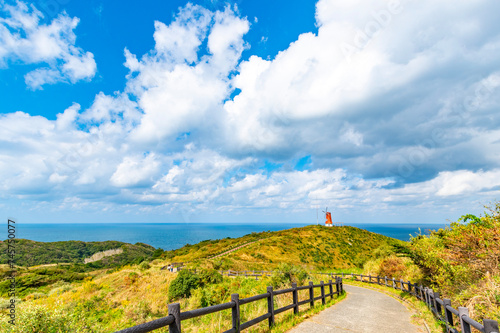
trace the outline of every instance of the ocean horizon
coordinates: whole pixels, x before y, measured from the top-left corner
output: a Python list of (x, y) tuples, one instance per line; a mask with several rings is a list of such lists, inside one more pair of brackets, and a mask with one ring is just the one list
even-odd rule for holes
[[(26, 239), (43, 242), (68, 241), (73, 240), (88, 242), (114, 240), (133, 244), (140, 242), (165, 250), (177, 249), (187, 244), (195, 244), (204, 240), (215, 240), (229, 237), (234, 238), (240, 237), (253, 232), (276, 231), (306, 226), (312, 224), (257, 223), (234, 224), (230, 223), (90, 223), (68, 224), (64, 223), (42, 224), (17, 224), (16, 239)], [(356, 227), (408, 242), (410, 235), (416, 235), (420, 229), (422, 233), (428, 233), (428, 230), (436, 230), (444, 227), (448, 224), (354, 224), (343, 224)]]

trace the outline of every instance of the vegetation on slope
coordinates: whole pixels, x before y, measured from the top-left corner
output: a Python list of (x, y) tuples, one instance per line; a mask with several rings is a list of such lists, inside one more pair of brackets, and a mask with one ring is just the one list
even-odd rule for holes
[(446, 298), (450, 298), (455, 306), (465, 306), (469, 308), (471, 317), (481, 321), (484, 317), (500, 321), (500, 271), (499, 267), (500, 253), (500, 203), (496, 203), (481, 217), (467, 214), (446, 228), (431, 232), (430, 235), (415, 235), (405, 247), (405, 257), (395, 253), (390, 249), (376, 259), (365, 264), (365, 273), (390, 277), (401, 278), (426, 285), (438, 291)]
[[(364, 230), (349, 226), (328, 228), (323, 226), (311, 225), (305, 227), (273, 232), (254, 233), (237, 239), (223, 239), (219, 245), (215, 242), (206, 241), (193, 246), (187, 246), (177, 250), (168, 252), (165, 256), (174, 262), (190, 262), (190, 267), (209, 267), (225, 270), (229, 269), (238, 270), (267, 270), (275, 268), (282, 263), (299, 264), (309, 270), (330, 270), (362, 267), (365, 262), (373, 258), (375, 249), (382, 247), (391, 247), (395, 245), (401, 245), (403, 242)], [(222, 257), (209, 260), (200, 260), (197, 258), (206, 258), (215, 253), (224, 251), (228, 248), (250, 242), (260, 240)]]
[[(24, 297), (30, 294), (38, 295), (48, 292), (53, 284), (63, 284), (73, 282), (80, 282), (87, 276), (89, 272), (104, 268), (118, 268), (128, 264), (138, 264), (145, 260), (151, 260), (163, 253), (162, 249), (156, 250), (151, 246), (139, 242), (134, 245), (116, 241), (96, 242), (69, 241), (65, 242), (52, 242), (44, 243), (21, 239), (16, 241), (16, 262), (17, 267), (16, 290), (18, 296)], [(0, 257), (0, 263), (5, 264), (0, 266), (0, 297), (6, 297), (10, 287), (10, 280), (8, 280), (11, 270), (6, 264), (7, 260), (6, 242), (2, 242), (0, 246), (2, 250)], [(83, 264), (83, 259), (93, 254), (111, 248), (120, 248), (124, 252), (87, 264)]]
[[(108, 257), (103, 259), (102, 263), (104, 267), (114, 266), (126, 263), (141, 257), (145, 258), (150, 256), (156, 249), (149, 245), (141, 243), (132, 244), (116, 241), (89, 242), (77, 241), (41, 242), (23, 239), (16, 239), (16, 265), (23, 266), (30, 266), (61, 263), (72, 263), (79, 264), (84, 262), (84, 258), (91, 257), (93, 254), (107, 250), (121, 248), (123, 249), (123, 253), (119, 255)], [(0, 242), (0, 264), (6, 264), (9, 259), (7, 256), (7, 242)]]
[[(283, 272), (257, 280), (243, 277), (232, 278), (224, 277), (213, 271), (203, 271), (197, 275), (189, 275), (189, 271), (182, 271), (178, 274), (161, 269), (162, 262), (152, 262), (149, 269), (141, 269), (140, 265), (127, 266), (108, 274), (102, 273), (93, 278), (87, 277), (81, 284), (57, 284), (44, 294), (40, 293), (26, 297), (16, 306), (17, 326), (7, 324), (6, 311), (0, 313), (0, 331), (25, 333), (32, 332), (111, 332), (166, 316), (168, 312), (167, 304), (174, 301), (180, 302), (182, 311), (228, 302), (232, 293), (239, 293), (241, 298), (249, 297), (266, 292), (266, 287), (273, 284), (277, 290), (289, 286), (291, 281), (306, 284), (306, 280), (302, 280), (295, 275), (302, 270), (293, 266), (281, 267)], [(219, 332), (231, 328), (231, 310), (183, 322), (183, 332)], [(267, 301), (263, 300), (246, 305), (241, 310), (242, 320), (246, 321), (257, 317), (267, 312)], [(190, 297), (175, 298), (169, 299), (168, 295), (178, 288), (175, 281), (188, 284), (190, 289)], [(291, 294), (275, 296), (276, 306), (280, 307), (292, 303)], [(248, 332), (267, 332), (267, 321)], [(299, 296), (301, 300), (308, 298), (308, 290), (302, 290)], [(281, 323), (287, 314), (278, 315), (277, 321)], [(317, 283), (320, 278), (311, 277)], [(166, 328), (157, 332), (169, 332)], [(309, 305), (304, 305), (301, 310), (307, 309)], [(3, 303), (9, 304), (6, 298)], [(319, 295), (316, 289), (315, 297)]]
[[(282, 231), (251, 234), (238, 239), (226, 239), (219, 241), (207, 241), (165, 253), (159, 258), (151, 262), (128, 266), (106, 271), (102, 270), (90, 273), (79, 282), (65, 282), (64, 278), (57, 282), (26, 290), (17, 306), (18, 326), (14, 329), (7, 325), (6, 317), (0, 318), (0, 331), (11, 332), (30, 332), (34, 331), (53, 332), (111, 332), (165, 316), (168, 312), (167, 303), (175, 301), (180, 302), (183, 311), (229, 301), (231, 293), (239, 293), (242, 298), (264, 293), (270, 284), (278, 289), (289, 287), (291, 281), (306, 285), (309, 278), (317, 282), (325, 277), (310, 276), (308, 272), (323, 268), (345, 267), (353, 269), (371, 258), (375, 249), (398, 241), (355, 228), (348, 227), (328, 228), (320, 226), (309, 226)], [(222, 331), (230, 326), (231, 314), (229, 310), (220, 313), (183, 322), (183, 332), (209, 332)], [(212, 268), (218, 265), (231, 268), (253, 268), (278, 269), (273, 275), (258, 280), (242, 277), (232, 278), (222, 277)], [(189, 272), (172, 273), (162, 269), (167, 263), (194, 260), (190, 265), (207, 267), (198, 274), (188, 276)], [(243, 306), (242, 311), (243, 321), (255, 318), (267, 311), (266, 299)], [(258, 239), (259, 241), (223, 257), (210, 260), (201, 259)], [(281, 295), (275, 298), (279, 306), (291, 303), (290, 295)], [(265, 322), (250, 332), (268, 332)], [(308, 298), (308, 290), (302, 290), (300, 299)], [(60, 265), (50, 269), (71, 270)], [(9, 304), (6, 297), (2, 302)], [(248, 267), (244, 266), (247, 259)]]
[(450, 227), (433, 232), (430, 236), (415, 236), (410, 243), (411, 256), (415, 263), (422, 268), (427, 279), (443, 294), (470, 308), (474, 317), (479, 318), (488, 317), (492, 319), (500, 320), (500, 272), (499, 268), (500, 252), (500, 203), (496, 203), (481, 218), (471, 215), (464, 215), (458, 222), (452, 223)]

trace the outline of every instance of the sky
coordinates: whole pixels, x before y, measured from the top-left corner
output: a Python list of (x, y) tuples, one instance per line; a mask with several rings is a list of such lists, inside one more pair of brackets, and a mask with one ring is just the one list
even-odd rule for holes
[(347, 223), (444, 223), (469, 213), (480, 215), (485, 206), (500, 199), (500, 44), (499, 1), (490, 0), (458, 1), (444, 0), (325, 0), (149, 1), (41, 0), (32, 2), (0, 0), (0, 215), (26, 223), (155, 222), (316, 223), (318, 211), (320, 222), (327, 206), (335, 221)]

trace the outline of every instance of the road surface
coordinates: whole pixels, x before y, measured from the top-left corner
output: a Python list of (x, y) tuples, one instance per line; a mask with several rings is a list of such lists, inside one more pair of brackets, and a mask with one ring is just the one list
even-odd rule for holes
[(391, 333), (395, 332), (416, 333), (428, 332), (424, 327), (420, 327), (411, 323), (411, 317), (412, 313), (401, 303), (397, 300), (383, 293), (369, 289), (354, 286), (344, 285), (347, 294), (347, 298), (316, 315), (308, 319), (289, 331), (289, 333), (357, 332), (363, 332), (370, 333), (374, 332)]

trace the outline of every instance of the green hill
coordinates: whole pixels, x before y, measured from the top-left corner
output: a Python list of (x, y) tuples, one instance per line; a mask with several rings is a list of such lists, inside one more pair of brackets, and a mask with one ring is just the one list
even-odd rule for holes
[[(107, 250), (122, 248), (124, 253), (105, 258), (100, 262), (93, 263), (95, 268), (106, 267), (121, 265), (132, 262), (138, 258), (147, 258), (151, 256), (156, 249), (149, 245), (141, 243), (132, 244), (116, 241), (89, 242), (77, 241), (40, 242), (24, 239), (17, 239), (15, 245), (16, 254), (15, 259), (16, 265), (28, 267), (38, 265), (65, 263), (83, 264), (85, 258), (89, 257), (96, 253)], [(0, 264), (7, 264), (9, 259), (7, 255), (7, 242), (0, 242)]]
[[(229, 301), (231, 293), (239, 293), (241, 297), (247, 297), (265, 292), (267, 286), (272, 285), (277, 288), (288, 286), (292, 278), (297, 278), (298, 283), (305, 283), (307, 278), (318, 281), (325, 276), (316, 276), (311, 272), (324, 270), (333, 271), (341, 268), (359, 271), (365, 262), (380, 255), (385, 250), (403, 242), (353, 227), (327, 227), (313, 225), (274, 232), (253, 233), (236, 239), (207, 240), (194, 245), (188, 245), (176, 250), (164, 252), (139, 244), (122, 246), (150, 251), (149, 262), (138, 265), (127, 265), (110, 270), (78, 271), (79, 266), (87, 268), (96, 263), (23, 268), (19, 269), (17, 296), (22, 298), (18, 305), (20, 315), (18, 332), (32, 332), (32, 327), (38, 327), (39, 331), (86, 332), (89, 326), (97, 332), (111, 332), (165, 316), (168, 312), (167, 303), (179, 301), (183, 310), (188, 310)], [(61, 261), (82, 260), (94, 253), (115, 247), (118, 243), (107, 243), (108, 248), (89, 243), (65, 242), (58, 244), (24, 241), (22, 251), (30, 251), (31, 256), (23, 258), (27, 264), (50, 262), (52, 251), (60, 251), (58, 257)], [(171, 262), (187, 262), (188, 267), (203, 268), (198, 275), (199, 284), (190, 289), (190, 297), (177, 298), (170, 287), (177, 277), (192, 273), (185, 271), (178, 274), (162, 268)], [(220, 323), (230, 324), (231, 316), (229, 312), (183, 323), (185, 332), (207, 332), (220, 331)], [(250, 270), (255, 269), (276, 270), (272, 275), (256, 279), (220, 277), (212, 268), (221, 269)], [(245, 306), (244, 315), (254, 319), (268, 307), (265, 302)], [(0, 283), (0, 304), (7, 304), (8, 280)], [(10, 328), (2, 323), (8, 315), (7, 310), (0, 310), (0, 330)], [(243, 247), (217, 258), (211, 257), (243, 245)], [(36, 261), (38, 254), (46, 261)], [(294, 274), (282, 274), (287, 269)], [(260, 328), (267, 330), (265, 321)], [(38, 315), (22, 315), (34, 313)]]
[[(275, 267), (281, 263), (298, 264), (309, 270), (324, 270), (360, 267), (366, 262), (376, 256), (376, 249), (390, 247), (404, 242), (351, 226), (335, 227), (327, 227), (314, 225), (304, 227), (289, 229), (281, 231), (255, 233), (234, 239), (223, 239), (219, 241), (206, 241), (193, 245), (187, 245), (177, 250), (165, 252), (166, 257), (172, 262), (189, 262), (189, 266), (195, 267), (210, 264), (217, 269), (234, 269), (238, 270), (269, 269)], [(250, 244), (236, 251), (215, 259), (206, 260), (217, 254), (248, 243)]]

